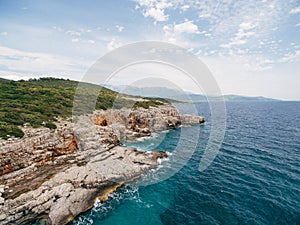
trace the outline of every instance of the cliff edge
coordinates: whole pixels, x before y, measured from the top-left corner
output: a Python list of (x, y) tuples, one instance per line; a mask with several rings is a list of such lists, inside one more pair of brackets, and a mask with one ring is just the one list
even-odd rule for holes
[(180, 115), (174, 107), (167, 105), (157, 107), (151, 107), (147, 109), (139, 108), (135, 110), (124, 109), (100, 110), (96, 111), (92, 114), (78, 117), (75, 124), (68, 121), (58, 121), (56, 131), (46, 128), (39, 128), (23, 127), (24, 137), (20, 139), (14, 138), (0, 141), (0, 224), (22, 224), (31, 223), (43, 218), (49, 224), (59, 225), (68, 223), (76, 216), (92, 207), (96, 199), (103, 201), (107, 200), (108, 194), (115, 190), (121, 185), (132, 181), (151, 169), (155, 168), (158, 164), (158, 159), (167, 157), (165, 152), (154, 151), (150, 153), (142, 152), (134, 148), (121, 146), (122, 142), (134, 141), (141, 137), (150, 136), (156, 132), (176, 128), (182, 125), (200, 124), (204, 122), (204, 118), (190, 115)]

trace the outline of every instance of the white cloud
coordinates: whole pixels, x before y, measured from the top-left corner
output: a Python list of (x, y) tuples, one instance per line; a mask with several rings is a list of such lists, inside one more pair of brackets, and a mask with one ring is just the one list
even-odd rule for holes
[(185, 22), (177, 24), (170, 24), (163, 26), (163, 29), (165, 33), (165, 37), (166, 37), (168, 41), (172, 42), (176, 42), (176, 39), (180, 38), (180, 35), (183, 34), (200, 34), (199, 30), (197, 25), (193, 23), (193, 21), (186, 20)]
[(285, 63), (288, 62), (295, 62), (300, 61), (300, 50), (296, 50), (295, 52), (292, 52), (285, 54), (285, 56), (280, 59), (279, 62)]
[(75, 30), (70, 30), (55, 26), (52, 27), (52, 28), (57, 31), (61, 32), (65, 32), (63, 33), (71, 37), (71, 42), (76, 43), (93, 44), (97, 43), (95, 41), (90, 38), (95, 38), (94, 36), (89, 33), (94, 32), (90, 29), (86, 29), (82, 28)]
[(199, 32), (198, 27), (197, 25), (192, 22), (194, 21), (190, 21), (186, 20), (185, 22), (179, 24), (175, 24), (173, 29), (175, 30), (173, 31), (177, 34), (186, 33), (191, 34), (195, 33), (194, 34)]
[(21, 80), (30, 80), (28, 79), (33, 78), (35, 77), (29, 74), (22, 74), (13, 72), (9, 72), (1, 70), (0, 71), (0, 77), (5, 79), (12, 80), (16, 80), (14, 81)]
[(173, 2), (177, 2), (175, 0), (171, 1), (172, 0), (136, 0), (137, 4), (138, 4), (137, 6), (138, 8), (143, 7), (149, 8), (153, 7), (161, 9), (169, 8), (173, 6)]
[[(187, 9), (197, 12), (199, 21), (199, 26), (204, 24), (204, 29), (207, 30), (203, 37), (210, 41), (206, 43), (207, 47), (223, 46), (223, 52), (232, 50), (231, 47), (248, 48), (255, 48), (255, 41), (259, 41), (273, 34), (279, 26), (287, 20), (294, 3), (293, 1), (271, 0), (240, 1), (228, 0), (225, 1), (215, 0), (136, 0), (137, 4), (136, 10), (140, 11), (145, 16), (150, 16), (149, 11), (153, 14), (155, 22), (164, 22), (171, 19), (171, 12), (179, 13), (190, 20), (198, 21), (193, 14), (189, 15), (183, 11)], [(164, 24), (163, 29), (166, 40), (175, 43), (179, 43), (187, 42), (192, 39), (186, 35), (184, 38), (174, 30), (174, 23), (178, 23), (178, 19), (172, 23)], [(187, 34), (193, 34), (193, 32), (184, 32)], [(220, 44), (220, 41), (227, 41), (227, 42)], [(297, 12), (295, 8), (292, 12)]]
[(299, 27), (300, 26), (300, 22), (295, 25), (297, 27)]
[(78, 38), (74, 38), (70, 40), (73, 42), (79, 42), (81, 40)]
[(244, 30), (248, 30), (252, 29), (256, 27), (256, 25), (250, 22), (244, 22), (240, 24), (239, 27), (240, 29)]
[(183, 5), (181, 8), (181, 10), (185, 11), (189, 9), (190, 7), (190, 5)]
[[(251, 67), (257, 64), (249, 62), (248, 67), (245, 67), (245, 58), (241, 58), (236, 56), (217, 57), (213, 56), (214, 57), (203, 57), (201, 58), (210, 69), (220, 87), (223, 94), (237, 94), (249, 96), (257, 96), (259, 95), (269, 97), (282, 99), (299, 100), (300, 98), (300, 90), (298, 86), (300, 79), (298, 71), (299, 65), (287, 65), (288, 69), (277, 66), (276, 70), (265, 69), (269, 66), (261, 67), (263, 68), (256, 67), (254, 72)], [(255, 59), (259, 61), (259, 58)]]
[(172, 1), (168, 0), (136, 0), (137, 3), (136, 10), (141, 10), (144, 17), (151, 17), (155, 20), (155, 24), (157, 22), (163, 22), (168, 20), (169, 17), (170, 16), (165, 14), (165, 9), (169, 9), (169, 8), (173, 7), (173, 5)]
[(300, 6), (297, 7), (292, 9), (289, 13), (290, 14), (296, 14), (300, 13)]
[(66, 34), (73, 36), (81, 36), (81, 33), (77, 31), (69, 30), (65, 32), (67, 33)]
[(71, 42), (76, 43), (93, 44), (97, 43), (95, 41), (91, 39), (86, 39), (75, 38), (71, 39)]
[(118, 32), (122, 32), (124, 30), (124, 26), (116, 25), (116, 27), (118, 31)]
[(157, 21), (160, 22), (167, 21), (169, 16), (164, 14), (164, 9), (153, 8), (149, 8), (151, 9), (148, 9), (143, 13), (144, 17), (152, 17), (157, 23)]
[(8, 34), (8, 32), (0, 32), (0, 36), (7, 36)]
[(113, 38), (107, 45), (107, 49), (110, 51), (122, 46), (122, 43), (120, 41), (115, 38)]
[(156, 8), (163, 9), (167, 8), (171, 8), (173, 5), (172, 1), (162, 0), (160, 1), (156, 1)]
[[(255, 73), (273, 71), (274, 65), (280, 64), (277, 58), (281, 57), (280, 61), (291, 62), (297, 62), (300, 53), (295, 52), (284, 55), (285, 50), (280, 47), (284, 43), (277, 42), (273, 42), (277, 37), (273, 35), (275, 31), (278, 32), (281, 26), (289, 20), (290, 14), (299, 14), (300, 7), (294, 7), (295, 1), (269, 0), (239, 1), (229, 0), (220, 1), (216, 0), (164, 0), (173, 4), (165, 8), (164, 14), (169, 14), (171, 19), (171, 15), (179, 13), (190, 21), (194, 19), (195, 23), (193, 27), (191, 23), (185, 25), (178, 23), (178, 19), (162, 25), (165, 40), (187, 48), (194, 47), (196, 53), (201, 49), (201, 55), (218, 55), (228, 57), (243, 58), (238, 63), (246, 70)], [(147, 9), (156, 8), (158, 0), (136, 0), (141, 3), (137, 9), (143, 13)], [(183, 11), (188, 8), (192, 12), (196, 12), (199, 19), (195, 18), (193, 13), (189, 15)], [(194, 39), (198, 38), (198, 46), (190, 46)], [(206, 30), (206, 33), (199, 32), (199, 30)], [(195, 37), (194, 33), (203, 35)], [(221, 49), (216, 49), (216, 45), (222, 47)], [(268, 53), (273, 56), (271, 58), (267, 57)], [(199, 43), (204, 43), (203, 48)], [(299, 27), (300, 23), (294, 25)]]
[(95, 41), (93, 40), (87, 40), (86, 42), (90, 44), (95, 44)]
[[(220, 46), (220, 41), (224, 41), (228, 40), (228, 43), (223, 43), (223, 46), (241, 46), (246, 47), (250, 42), (250, 38), (252, 44), (256, 40), (262, 39), (272, 34), (279, 25), (285, 22), (288, 18), (288, 14), (291, 9), (293, 3), (289, 1), (274, 0), (270, 1), (262, 1), (258, 0), (252, 1), (240, 1), (228, 0), (224, 1), (214, 0), (204, 0), (200, 1), (186, 0), (182, 0), (181, 6), (185, 4), (189, 4), (191, 9), (197, 11), (200, 20), (199, 25), (204, 23), (210, 28), (204, 27), (211, 35), (209, 38), (209, 45)], [(242, 31), (252, 27), (252, 30), (247, 32), (242, 32)], [(244, 36), (243, 38), (239, 38), (239, 36)], [(240, 33), (237, 32), (240, 28)]]
[(203, 38), (207, 32), (208, 31), (199, 31), (199, 29), (197, 25), (192, 21), (186, 20), (185, 22), (176, 24), (168, 24), (163, 26), (164, 35), (164, 39), (165, 41), (173, 43), (188, 49), (194, 49), (204, 45), (204, 44), (197, 41), (190, 40), (190, 36), (188, 35), (203, 35)]
[(237, 46), (246, 44), (248, 42), (248, 38), (255, 35), (256, 34), (253, 30), (257, 25), (250, 22), (244, 22), (239, 25), (239, 28), (234, 38), (231, 38), (230, 42), (227, 44), (223, 44), (219, 47), (227, 48), (231, 48), (233, 46)]
[(60, 32), (64, 31), (64, 29), (60, 27), (56, 26), (52, 26), (53, 29)]
[[(229, 50), (229, 53), (224, 55), (220, 53), (220, 54), (217, 55), (213, 54), (218, 52), (219, 51), (214, 52), (214, 51), (207, 52), (207, 51), (203, 52), (199, 52), (198, 57), (201, 58), (205, 58), (208, 56), (212, 55), (220, 61), (224, 60), (225, 61), (230, 65), (230, 61), (232, 61), (232, 65), (240, 64), (239, 65), (239, 67), (245, 71), (250, 73), (254, 73), (271, 70), (276, 62), (277, 61), (270, 58), (257, 53), (258, 54), (251, 54), (249, 53), (249, 49), (237, 48), (237, 50), (235, 51)], [(225, 70), (224, 72), (226, 74), (227, 74)], [(226, 59), (231, 59), (229, 60)]]
[(79, 31), (85, 33), (91, 33), (92, 31), (93, 30), (89, 29), (80, 28)]
[(67, 29), (57, 26), (52, 26), (52, 30), (53, 29), (59, 32), (63, 32), (68, 35), (76, 37), (77, 36), (82, 36), (90, 33), (93, 32), (91, 29), (87, 29), (81, 28), (77, 30), (71, 30)]
[(28, 75), (43, 74), (45, 75), (50, 74), (65, 74), (69, 76), (72, 74), (76, 74), (78, 77), (78, 74), (83, 73), (90, 64), (90, 62), (49, 54), (33, 52), (22, 51), (2, 46), (0, 46), (0, 65), (4, 65), (6, 69), (2, 69), (1, 75), (8, 75), (12, 74), (17, 75), (19, 74), (23, 76), (27, 74)]
[(199, 14), (199, 16), (197, 16), (201, 19), (204, 18), (208, 18), (212, 15), (208, 13), (204, 14)]

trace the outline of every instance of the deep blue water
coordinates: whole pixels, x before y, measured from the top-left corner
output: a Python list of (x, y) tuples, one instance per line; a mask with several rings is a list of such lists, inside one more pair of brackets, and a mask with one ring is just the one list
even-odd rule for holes
[[(149, 186), (140, 186), (136, 183), (122, 188), (111, 196), (110, 200), (102, 204), (98, 203), (93, 209), (76, 219), (72, 224), (98, 224), (111, 225), (126, 224), (134, 225), (153, 224), (157, 225), (192, 224), (290, 224), (300, 224), (300, 102), (255, 102), (250, 103), (226, 103), (227, 117), (227, 126), (224, 141), (219, 153), (211, 165), (204, 172), (198, 172), (199, 163), (207, 143), (210, 130), (210, 113), (209, 108), (205, 103), (197, 105), (200, 115), (204, 115), (207, 120), (206, 124), (200, 127), (200, 133), (197, 147), (192, 157), (182, 169), (169, 179)], [(156, 149), (171, 152), (176, 148), (181, 132), (189, 132), (193, 136), (195, 127), (182, 127), (182, 128), (159, 134), (156, 138), (137, 143), (129, 144), (145, 150)], [(190, 141), (186, 140), (186, 148), (190, 148)], [(154, 177), (159, 170), (152, 173)]]

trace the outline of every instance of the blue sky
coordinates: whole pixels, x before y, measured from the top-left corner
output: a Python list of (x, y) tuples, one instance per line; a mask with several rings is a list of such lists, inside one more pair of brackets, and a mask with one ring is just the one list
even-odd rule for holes
[(300, 100), (300, 22), (300, 0), (253, 0), (249, 1), (223, 0), (152, 0), (74, 1), (0, 0), (0, 77), (15, 79), (46, 76), (64, 77), (79, 80), (93, 63), (107, 52), (125, 44), (148, 40), (156, 40), (170, 42), (185, 48), (199, 57), (211, 70), (224, 94), (237, 94), (254, 96), (259, 95), (276, 98), (294, 100)]

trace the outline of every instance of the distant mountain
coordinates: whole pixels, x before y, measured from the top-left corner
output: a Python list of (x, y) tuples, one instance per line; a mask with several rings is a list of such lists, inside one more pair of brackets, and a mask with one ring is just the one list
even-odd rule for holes
[[(263, 102), (276, 101), (280, 101), (280, 100), (269, 98), (264, 97), (260, 96), (254, 97), (247, 96), (233, 95), (223, 95), (224, 101), (229, 102)], [(193, 102), (203, 102), (207, 101), (207, 99), (204, 95), (194, 94), (190, 95), (190, 96)], [(220, 97), (216, 96), (217, 97), (211, 96), (210, 99), (215, 100), (220, 99)]]
[[(123, 85), (119, 86), (107, 85), (106, 87), (111, 89), (120, 93), (131, 95), (149, 97), (163, 98), (172, 99), (177, 101), (192, 102), (207, 102), (207, 99), (205, 95), (197, 94), (181, 91), (181, 90), (164, 87), (143, 87), (129, 86)], [(261, 97), (263, 96), (254, 97), (235, 95), (224, 95), (224, 100), (228, 102), (263, 102), (276, 101), (280, 101), (280, 100), (269, 98)], [(219, 99), (219, 97), (210, 97), (210, 99)]]
[(141, 87), (122, 85), (117, 86), (111, 85), (105, 85), (105, 87), (120, 93), (136, 96), (151, 97), (156, 98), (175, 99), (173, 100), (186, 101), (187, 99), (187, 94), (186, 93), (179, 90), (169, 88), (165, 87)]
[(277, 101), (281, 101), (277, 99), (267, 98), (262, 96), (252, 97), (247, 96), (231, 95), (226, 95), (224, 97), (226, 102), (227, 101), (236, 102), (251, 101), (262, 102)]

